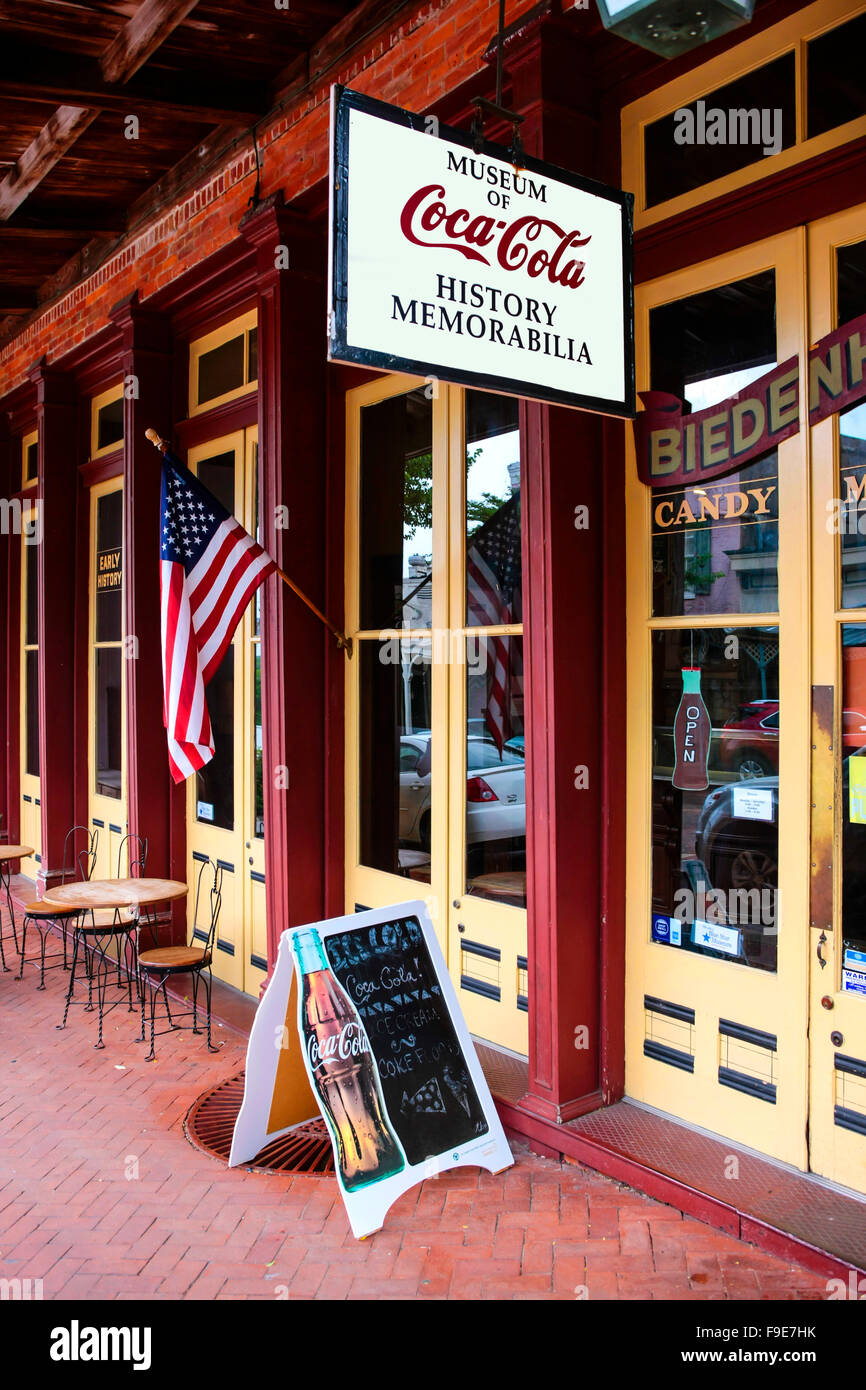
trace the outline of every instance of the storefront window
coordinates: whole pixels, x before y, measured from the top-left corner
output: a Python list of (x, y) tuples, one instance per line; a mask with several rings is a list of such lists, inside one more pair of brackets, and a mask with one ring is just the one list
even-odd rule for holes
[(122, 657), (121, 644), (123, 632), (123, 491), (118, 489), (99, 496), (96, 507), (95, 606), (94, 636), (95, 642), (94, 692), (95, 744), (95, 792), (100, 795), (120, 800), (122, 792)]
[[(841, 606), (845, 608), (866, 607), (866, 403), (861, 402), (841, 412), (839, 418), (839, 522), (841, 552)], [(837, 249), (837, 322), (840, 326), (866, 312), (866, 241)]]
[[(778, 610), (778, 466), (775, 452), (736, 473), (692, 487), (652, 490), (653, 613), (658, 616), (691, 616), (726, 613), (770, 613)], [(686, 410), (693, 413), (727, 399), (775, 365), (775, 272), (767, 272), (657, 308), (651, 311), (652, 389), (669, 392), (688, 403)]]
[(402, 627), (427, 629), (432, 626), (432, 508), (433, 486), (432, 443), (432, 403), (422, 388), (366, 407), (362, 413), (362, 461), (360, 499), (360, 629), (379, 630)]
[(25, 761), (24, 772), (37, 778), (40, 772), (39, 735), (38, 666), (38, 606), (37, 549), (33, 546), (25, 546), (23, 550), (25, 570), (24, 628), (25, 732)]
[(866, 833), (866, 625), (847, 623), (842, 626), (843, 707), (840, 756), (842, 760), (842, 906), (843, 970), (856, 970), (858, 980), (866, 971)]
[(214, 756), (196, 775), (196, 819), (229, 830), (234, 828), (234, 686), (235, 649), (233, 643), (228, 648), (207, 689), (207, 699), (214, 744)]
[(526, 904), (526, 810), (523, 669), (523, 639), (519, 636), (477, 636), (467, 637), (466, 815), (466, 892), (525, 908)]
[(521, 586), (520, 450), (517, 400), (468, 390), (466, 394), (466, 625), (472, 627), (514, 624), (522, 621)]
[[(655, 631), (652, 636), (653, 694), (652, 901), (652, 939), (676, 947), (770, 971), (777, 969), (777, 922), (779, 769), (779, 628), (725, 628)], [(688, 713), (695, 727), (689, 747), (680, 727)]]
[(394, 640), (381, 643), (370, 641), (360, 643), (359, 757), (360, 861), (364, 866), (430, 883), (432, 708), (431, 639)]

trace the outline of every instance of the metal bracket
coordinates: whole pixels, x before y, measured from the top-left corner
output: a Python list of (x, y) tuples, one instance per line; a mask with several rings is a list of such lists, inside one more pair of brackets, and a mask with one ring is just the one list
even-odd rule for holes
[(472, 131), (475, 152), (480, 153), (484, 137), (484, 116), (504, 120), (512, 125), (512, 139), (509, 148), (509, 155), (512, 163), (517, 167), (523, 167), (524, 153), (519, 131), (519, 127), (525, 117), (483, 97), (475, 97), (471, 103), (475, 110), (472, 125)]

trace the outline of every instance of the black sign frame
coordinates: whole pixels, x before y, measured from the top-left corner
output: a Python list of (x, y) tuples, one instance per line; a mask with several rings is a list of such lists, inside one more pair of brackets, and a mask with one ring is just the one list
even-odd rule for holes
[[(332, 88), (330, 295), (328, 330), (328, 359), (361, 367), (437, 379), (459, 385), (556, 404), (630, 420), (636, 416), (635, 374), (633, 216), (634, 195), (525, 154), (520, 165), (530, 172), (618, 204), (622, 214), (624, 374), (622, 405), (608, 400), (533, 384), (531, 391), (527, 381), (449, 367), (429, 360), (411, 359), (372, 349), (354, 347), (347, 342), (348, 276), (349, 136), (349, 115), (353, 109), (425, 133), (425, 117), (337, 84)], [(512, 166), (508, 150), (503, 146), (475, 138), (471, 133), (440, 123), (436, 138)]]

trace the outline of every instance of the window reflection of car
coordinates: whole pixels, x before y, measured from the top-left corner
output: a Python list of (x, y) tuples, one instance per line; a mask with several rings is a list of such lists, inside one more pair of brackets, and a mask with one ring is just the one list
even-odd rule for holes
[(779, 700), (761, 699), (741, 704), (737, 714), (726, 722), (720, 731), (719, 756), (722, 769), (736, 773), (741, 780), (764, 777), (778, 770)]
[[(735, 782), (714, 788), (705, 798), (696, 830), (695, 855), (706, 866), (712, 887), (724, 890), (739, 889), (776, 889), (778, 885), (778, 830), (779, 776), (750, 779), (748, 792), (769, 792), (772, 821), (747, 818), (735, 812), (735, 799), (747, 790)], [(866, 825), (851, 820), (849, 801), (850, 755), (866, 757), (866, 743), (856, 747), (848, 746), (843, 756), (840, 794), (842, 830), (842, 930), (844, 940), (866, 940)]]
[[(507, 744), (503, 747), (501, 759), (497, 746), (491, 739), (469, 736), (466, 746), (467, 772), (466, 794), (467, 838), (469, 844), (525, 837), (525, 765), (523, 751)], [(430, 824), (431, 736), (427, 731), (402, 737), (400, 751), (400, 805), (399, 834), (402, 841), (419, 845), (428, 853), (430, 848)]]

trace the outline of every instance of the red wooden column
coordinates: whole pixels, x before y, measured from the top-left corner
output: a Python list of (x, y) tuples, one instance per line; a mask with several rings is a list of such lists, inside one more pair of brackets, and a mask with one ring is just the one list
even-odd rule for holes
[[(255, 250), (257, 261), (259, 393), (259, 496), (263, 545), (300, 588), (321, 608), (325, 589), (325, 393), (326, 369), (324, 235), (304, 217), (283, 207), (279, 196), (268, 200), (246, 217), (240, 228)], [(265, 859), (269, 968), (273, 965), (282, 931), (324, 915), (325, 647), (335, 639), (277, 577), (269, 578), (262, 589), (262, 675)]]
[[(124, 381), (124, 550), (126, 745), (129, 832), (148, 839), (147, 873), (152, 876), (186, 878), (186, 855), (183, 787), (175, 791), (169, 774), (163, 714), (159, 584), (159, 519), (161, 456), (144, 435), (151, 426), (163, 437), (171, 438), (172, 377), (173, 363), (170, 324), (164, 315), (141, 308), (136, 292), (113, 309), (111, 316), (121, 335), (121, 358)], [(177, 920), (183, 924), (183, 904)]]
[(48, 888), (61, 872), (65, 836), (75, 821), (74, 781), (76, 761), (87, 760), (87, 747), (76, 747), (75, 698), (76, 526), (78, 414), (79, 405), (73, 381), (66, 374), (41, 362), (29, 375), (37, 391), (37, 421), (39, 436), (39, 495), (43, 540), (38, 549), (39, 696), (42, 859), (37, 880)]
[[(527, 814), (529, 1010), (529, 1090), (521, 1106), (553, 1122), (564, 1122), (601, 1104), (603, 1037), (601, 987), (605, 798), (605, 736), (617, 735), (604, 727), (604, 562), (603, 421), (595, 415), (529, 402), (521, 406), (527, 745)], [(584, 47), (553, 18), (542, 17), (516, 38), (507, 57), (510, 92), (505, 103), (526, 116), (521, 131), (527, 152), (591, 176), (596, 174), (599, 124)]]

